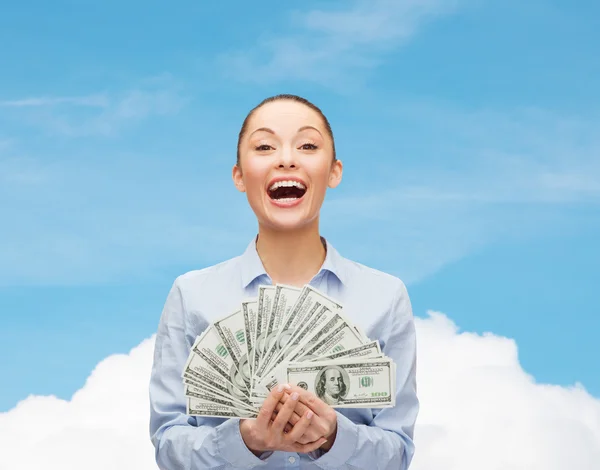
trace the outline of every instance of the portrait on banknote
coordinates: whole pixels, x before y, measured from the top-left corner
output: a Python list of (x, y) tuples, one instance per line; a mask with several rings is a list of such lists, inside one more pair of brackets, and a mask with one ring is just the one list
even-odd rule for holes
[(317, 396), (326, 403), (330, 405), (334, 405), (341, 404), (348, 392), (349, 379), (346, 371), (337, 366), (332, 365), (324, 367), (318, 375), (315, 387)]

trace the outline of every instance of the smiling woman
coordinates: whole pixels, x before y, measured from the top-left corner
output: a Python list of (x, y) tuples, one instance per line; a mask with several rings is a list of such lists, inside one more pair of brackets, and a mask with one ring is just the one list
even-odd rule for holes
[[(183, 274), (176, 279), (166, 301), (158, 328), (150, 388), (152, 441), (156, 449), (156, 459), (161, 469), (229, 468), (249, 468), (259, 465), (269, 468), (322, 468), (408, 469), (414, 453), (413, 433), (419, 406), (416, 391), (416, 352), (415, 329), (410, 301), (404, 284), (400, 279), (344, 258), (320, 233), (319, 218), (327, 190), (336, 188), (342, 181), (342, 163), (336, 156), (331, 126), (319, 108), (302, 98), (292, 95), (278, 95), (262, 102), (248, 114), (239, 133), (236, 163), (231, 171), (235, 187), (245, 194), (257, 220), (258, 232), (243, 254), (216, 265)], [(368, 338), (378, 340), (383, 354), (395, 361), (395, 407), (382, 409), (356, 408), (333, 408), (345, 388), (343, 377), (333, 368), (327, 372), (322, 393), (315, 394), (301, 387), (274, 388), (264, 402), (256, 419), (220, 418), (187, 415), (181, 375), (193, 343), (224, 311), (234, 311), (243, 299), (257, 297), (260, 286), (278, 284), (297, 288), (307, 284), (340, 301), (347, 319), (360, 327)]]
[(318, 216), (327, 188), (334, 188), (340, 183), (342, 175), (342, 164), (336, 157), (332, 130), (330, 124), (320, 109), (301, 98), (290, 95), (279, 95), (264, 101), (250, 112), (243, 125), (238, 139), (237, 162), (233, 169), (233, 179), (238, 190), (246, 192), (249, 203), (256, 215), (260, 226), (266, 230), (259, 239), (271, 236), (267, 233), (276, 230), (278, 238), (284, 233), (288, 239), (294, 240), (298, 229), (312, 226), (313, 236), (306, 241), (320, 242), (313, 234), (318, 232)]

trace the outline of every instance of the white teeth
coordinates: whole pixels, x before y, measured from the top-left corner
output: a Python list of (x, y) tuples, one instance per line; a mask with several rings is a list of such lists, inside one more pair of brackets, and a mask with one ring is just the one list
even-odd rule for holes
[(299, 198), (282, 198), (275, 201), (280, 202), (286, 203), (295, 201)]
[(272, 191), (276, 190), (280, 187), (297, 187), (301, 189), (306, 189), (305, 185), (297, 181), (287, 180), (283, 181), (279, 181), (270, 186), (269, 190)]

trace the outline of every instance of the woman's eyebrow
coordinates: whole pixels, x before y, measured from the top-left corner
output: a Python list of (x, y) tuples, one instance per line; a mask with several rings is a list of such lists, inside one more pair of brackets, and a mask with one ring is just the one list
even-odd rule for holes
[(310, 129), (317, 131), (320, 135), (321, 133), (316, 127), (308, 125), (307, 125), (299, 128), (297, 132), (299, 133), (305, 130)]
[(262, 131), (267, 132), (272, 134), (276, 134), (275, 133), (272, 129), (266, 127), (262, 127), (253, 131), (250, 135), (252, 135), (257, 132)]
[[(262, 127), (254, 130), (250, 135), (250, 136), (257, 132), (262, 131), (275, 135), (277, 133), (271, 129), (267, 127)], [(297, 132), (298, 133), (302, 132), (302, 131), (311, 129), (317, 131), (320, 135), (321, 133), (316, 127), (308, 125), (299, 128)]]

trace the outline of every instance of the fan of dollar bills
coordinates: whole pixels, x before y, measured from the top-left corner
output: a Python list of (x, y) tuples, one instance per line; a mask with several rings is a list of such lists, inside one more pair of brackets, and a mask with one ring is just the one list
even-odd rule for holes
[(262, 403), (272, 388), (280, 382), (299, 386), (314, 393), (331, 407), (348, 408), (382, 408), (395, 406), (395, 363), (381, 352), (379, 342), (370, 340), (344, 316), (342, 305), (309, 285), (299, 288), (284, 285), (264, 286), (258, 288), (258, 297), (242, 301), (239, 309), (210, 325), (194, 342), (182, 375), (187, 403), (187, 414), (196, 416), (255, 418)]

